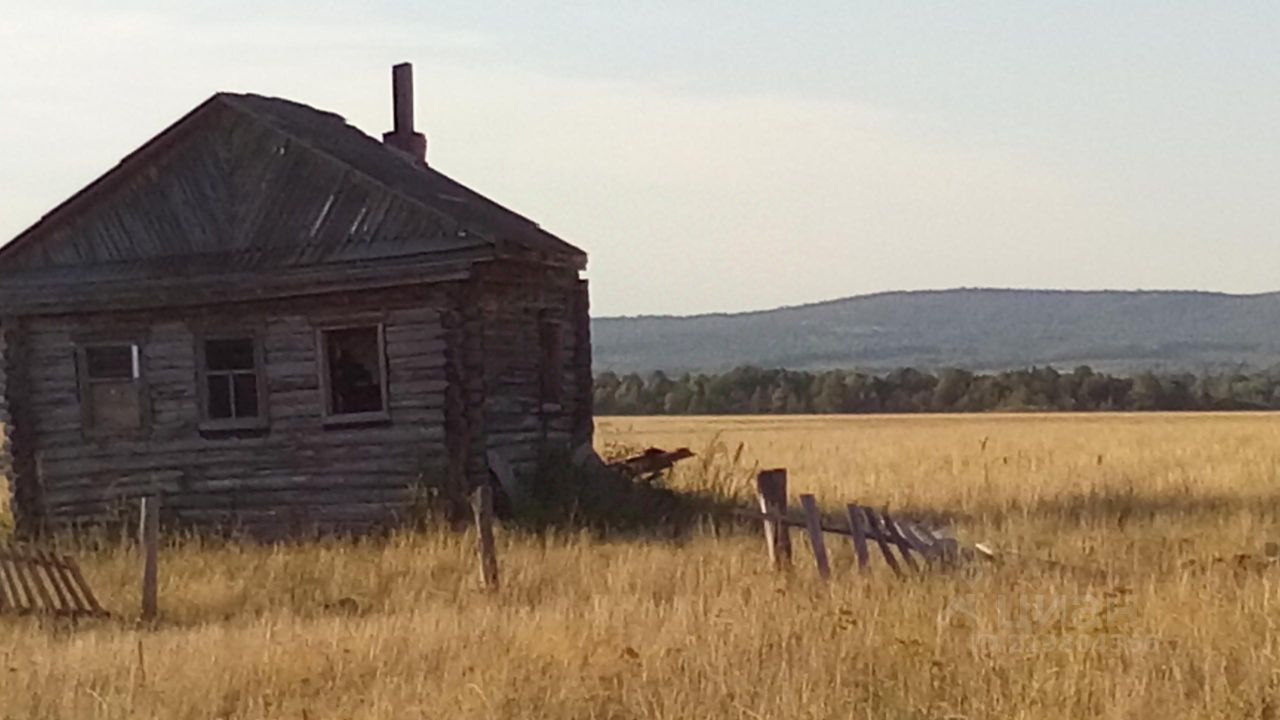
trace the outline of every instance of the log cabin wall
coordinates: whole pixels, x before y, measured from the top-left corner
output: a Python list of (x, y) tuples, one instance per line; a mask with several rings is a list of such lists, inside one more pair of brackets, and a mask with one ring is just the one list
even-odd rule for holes
[[(454, 283), (182, 310), (86, 315), (37, 316), (27, 319), (29, 350), (34, 370), (30, 378), (30, 409), (46, 518), (51, 526), (116, 521), (125, 510), (123, 502), (154, 489), (163, 492), (166, 519), (178, 524), (239, 527), (253, 534), (271, 536), (326, 529), (358, 532), (406, 518), (423, 496), (448, 482), (449, 462), (445, 428), (448, 339), (445, 327), (459, 296)], [(319, 368), (319, 329), (329, 323), (383, 323), (389, 421), (343, 426), (325, 425), (323, 385)], [(260, 340), (267, 426), (264, 430), (223, 433), (203, 431), (197, 366), (199, 333), (212, 329), (252, 329)], [(77, 348), (85, 336), (139, 337), (143, 397), (150, 426), (134, 437), (94, 438), (87, 430), (78, 394)]]
[(0, 504), (0, 508), (8, 508), (11, 513), (14, 509), (13, 498), (13, 467), (12, 448), (10, 438), (13, 426), (9, 409), (8, 390), (8, 356), (5, 332), (7, 323), (0, 319), (0, 498), (4, 498)]
[(43, 501), (40, 490), (30, 411), (28, 342), (24, 331), (25, 323), (21, 317), (10, 316), (0, 319), (0, 420), (0, 478), (4, 479), (11, 511), (19, 533), (38, 531), (43, 511)]
[[(501, 453), (524, 482), (531, 478), (548, 452), (566, 452), (591, 439), (590, 408), (590, 344), (585, 297), (586, 282), (578, 279), (577, 271), (507, 262), (485, 268), (479, 279), (479, 304), (483, 318), (484, 416), (485, 448)], [(554, 375), (549, 391), (547, 373)], [(556, 347), (546, 347), (549, 338), (554, 340)]]

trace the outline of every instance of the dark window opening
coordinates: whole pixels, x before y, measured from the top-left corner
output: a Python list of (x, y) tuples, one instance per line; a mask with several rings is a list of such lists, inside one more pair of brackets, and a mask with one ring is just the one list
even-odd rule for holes
[(385, 412), (385, 390), (384, 361), (381, 326), (370, 326), (327, 330), (323, 333), (327, 365), (326, 390), (328, 415), (344, 415)]
[(560, 323), (543, 317), (539, 324), (541, 395), (543, 402), (557, 404), (562, 401), (563, 381), (563, 346), (562, 327)]
[(93, 431), (106, 433), (138, 430), (144, 425), (139, 383), (140, 371), (140, 348), (134, 344), (87, 346), (83, 351), (84, 383), (82, 401), (88, 406), (83, 410), (86, 423)]
[(259, 417), (260, 409), (255, 341), (251, 338), (207, 340), (204, 345), (206, 404), (206, 416), (211, 420), (251, 419)]
[(86, 349), (86, 354), (89, 380), (111, 380), (124, 379), (131, 380), (136, 377), (135, 355), (136, 345), (119, 345), (117, 346), (107, 346), (91, 347)]

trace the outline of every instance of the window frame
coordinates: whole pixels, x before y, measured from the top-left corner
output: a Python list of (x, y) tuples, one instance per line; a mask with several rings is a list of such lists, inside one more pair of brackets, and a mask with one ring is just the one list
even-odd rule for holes
[[(321, 395), (321, 411), (322, 423), (325, 427), (389, 423), (391, 419), (390, 406), (390, 372), (386, 344), (386, 318), (381, 316), (371, 317), (355, 317), (344, 320), (316, 323), (316, 350), (318, 378)], [(332, 388), (330, 378), (329, 350), (327, 335), (333, 331), (376, 328), (382, 410), (354, 413), (333, 413), (332, 408)]]
[[(215, 432), (257, 430), (265, 430), (270, 426), (269, 395), (267, 384), (265, 349), (261, 329), (249, 327), (227, 327), (223, 328), (201, 328), (194, 333), (196, 374), (199, 418), (198, 428), (202, 432)], [(223, 340), (249, 340), (253, 345), (254, 369), (258, 408), (258, 415), (254, 417), (210, 418), (208, 380), (210, 374), (207, 363), (207, 342)], [(215, 371), (216, 375), (233, 375), (247, 371)]]
[[(143, 439), (149, 436), (152, 424), (152, 413), (149, 389), (146, 376), (146, 360), (145, 356), (146, 336), (141, 334), (90, 334), (73, 337), (78, 400), (82, 432), (87, 439)], [(90, 350), (129, 346), (133, 365), (131, 383), (137, 400), (139, 420), (136, 428), (117, 429), (105, 428), (93, 421), (95, 416), (92, 385), (123, 381), (119, 378), (105, 379), (90, 378), (88, 356)]]

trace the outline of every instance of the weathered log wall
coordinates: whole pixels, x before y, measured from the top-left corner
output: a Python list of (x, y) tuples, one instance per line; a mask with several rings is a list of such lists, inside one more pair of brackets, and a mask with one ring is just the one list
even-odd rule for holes
[[(483, 326), (484, 427), (486, 449), (501, 452), (521, 479), (529, 479), (548, 452), (567, 451), (591, 438), (590, 407), (590, 338), (586, 319), (585, 282), (578, 279), (576, 271), (501, 263), (486, 269), (480, 278), (480, 304)], [(540, 324), (545, 319), (559, 324), (561, 397), (558, 402), (549, 402), (543, 396), (543, 354), (541, 346)]]
[(11, 451), (10, 434), (12, 426), (9, 409), (8, 390), (7, 343), (5, 337), (5, 322), (0, 319), (0, 499), (0, 508), (8, 508), (12, 511), (12, 497), (13, 489), (11, 485), (13, 464)]
[[(290, 533), (314, 528), (358, 531), (406, 517), (425, 493), (446, 483), (449, 466), (445, 429), (446, 395), (446, 322), (457, 293), (446, 285), (323, 296), (300, 302), (281, 301), (210, 308), (179, 315), (175, 311), (91, 316), (43, 316), (29, 319), (26, 334), (32, 366), (29, 388), (38, 469), (46, 517), (51, 525), (114, 520), (123, 512), (123, 502), (154, 489), (163, 492), (166, 517), (179, 523), (238, 526), (263, 535)], [(83, 430), (76, 384), (75, 339), (78, 332), (144, 328), (143, 373), (153, 423), (141, 438), (89, 439)], [(264, 345), (269, 427), (264, 433), (202, 434), (196, 379), (196, 328), (209, 324), (257, 329)], [(377, 319), (385, 323), (391, 422), (348, 427), (325, 427), (317, 355), (317, 325), (348, 318)]]
[(4, 374), (0, 394), (0, 476), (5, 477), (12, 512), (19, 531), (33, 531), (39, 529), (39, 520), (42, 514), (42, 499), (39, 492), (38, 467), (34, 450), (33, 426), (30, 420), (29, 371), (29, 348), (22, 331), (25, 324), (22, 318), (9, 316), (0, 320), (0, 374)]

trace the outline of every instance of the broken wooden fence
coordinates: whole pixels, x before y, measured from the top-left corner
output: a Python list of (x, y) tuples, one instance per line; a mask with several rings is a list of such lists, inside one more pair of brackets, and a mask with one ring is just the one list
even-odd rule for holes
[(871, 563), (872, 547), (878, 548), (886, 563), (896, 575), (904, 575), (904, 567), (917, 572), (926, 567), (954, 564), (960, 559), (961, 549), (957, 541), (936, 529), (930, 528), (920, 523), (893, 518), (887, 511), (851, 504), (846, 506), (844, 514), (845, 526), (841, 527), (825, 522), (820, 515), (814, 495), (806, 494), (799, 496), (805, 519), (798, 520), (788, 516), (787, 475), (785, 468), (762, 471), (756, 479), (760, 512), (746, 514), (762, 520), (769, 557), (774, 567), (781, 569), (791, 565), (790, 527), (803, 528), (808, 536), (819, 574), (824, 579), (830, 578), (830, 565), (824, 534), (833, 534), (848, 538), (855, 554), (860, 572), (867, 572)]
[(67, 617), (104, 617), (108, 615), (99, 604), (86, 582), (78, 566), (72, 558), (40, 550), (9, 547), (0, 549), (0, 613), (45, 614)]

